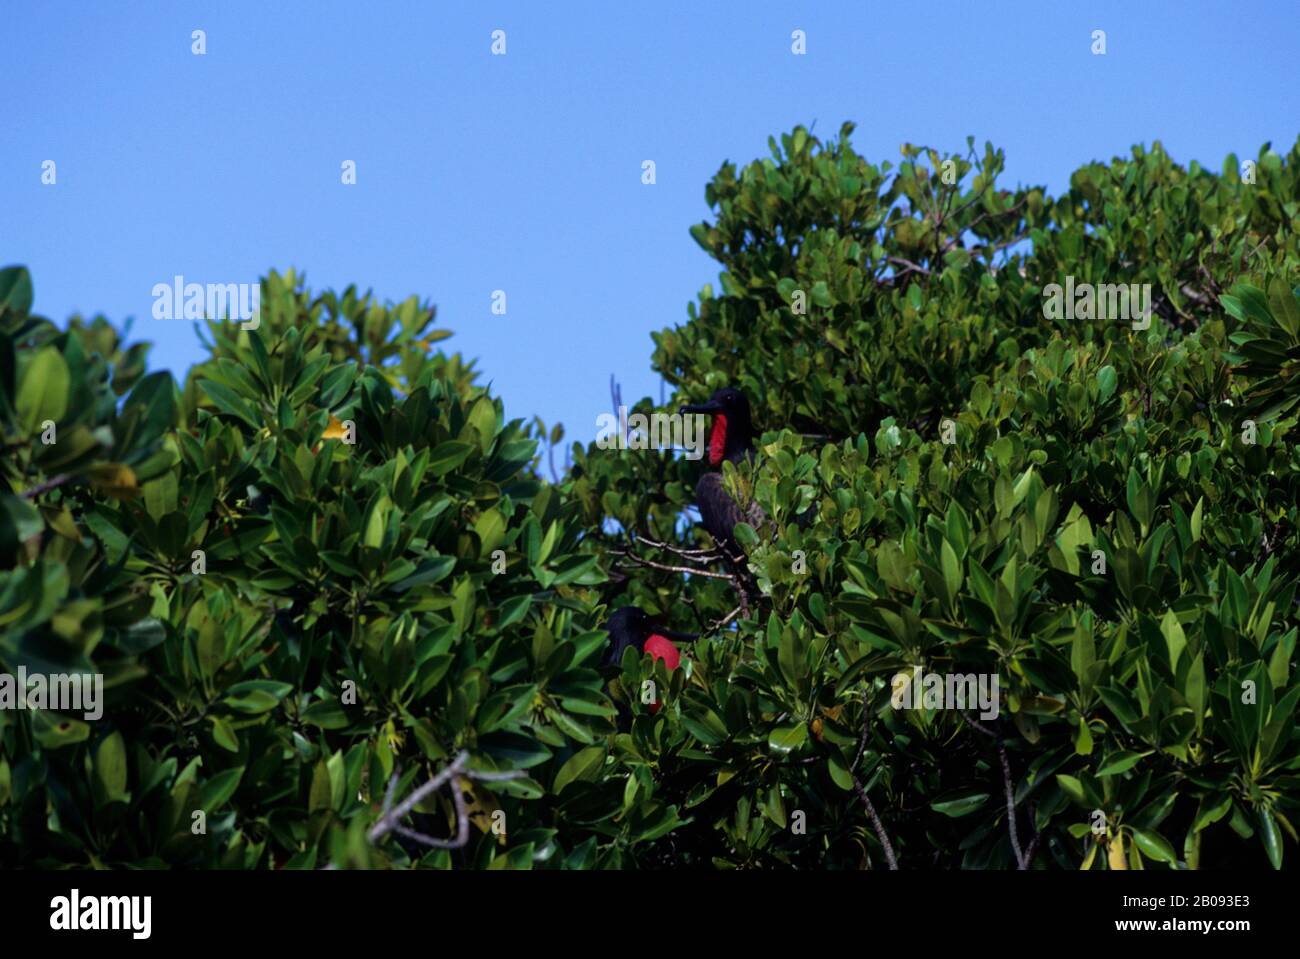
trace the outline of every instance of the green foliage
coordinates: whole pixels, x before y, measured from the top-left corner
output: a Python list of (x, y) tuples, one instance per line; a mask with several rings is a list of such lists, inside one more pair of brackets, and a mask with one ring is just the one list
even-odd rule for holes
[[(183, 392), (164, 373), (138, 378), (138, 354), (121, 349), (102, 320), (61, 331), (29, 313), (30, 293), (16, 298), (14, 276), (30, 291), (25, 271), (8, 271), (4, 323), (6, 456), (0, 612), (4, 669), (49, 673), (95, 670), (106, 675), (104, 715), (98, 722), (28, 710), (0, 710), (0, 858), (7, 862), (252, 867), (407, 861), (398, 843), (370, 850), (362, 840), (397, 769), (403, 794), (465, 748), (477, 770), (524, 770), (525, 779), (471, 785), (476, 839), (463, 856), (479, 866), (617, 862), (626, 846), (677, 821), (650, 788), (626, 797), (618, 770), (606, 771), (613, 712), (594, 664), (602, 652), (599, 557), (583, 548), (570, 503), (534, 475), (535, 442), (455, 357), (430, 352), (432, 311), (413, 300), (387, 308), (355, 295), (309, 297), (292, 275), (266, 279), (260, 328), (209, 320), (213, 359), (192, 370)], [(452, 809), (445, 792), (422, 808), (437, 833)], [(497, 809), (506, 812), (504, 836), (489, 831)], [(43, 420), (55, 422), (56, 442), (39, 440)], [(448, 852), (424, 855), (429, 865), (448, 866)]]
[[(1296, 729), (1297, 458), (1289, 439), (1295, 433), (1300, 199), (1300, 143), (1284, 159), (1264, 147), (1248, 184), (1231, 156), (1223, 174), (1175, 165), (1159, 146), (1077, 171), (1065, 196), (998, 185), (1002, 153), (950, 157), (905, 145), (900, 166), (870, 164), (851, 150), (848, 125), (826, 145), (799, 128), (742, 171), (725, 163), (705, 192), (716, 216), (691, 234), (722, 265), (721, 294), (706, 286), (685, 325), (655, 335), (654, 367), (680, 388), (669, 407), (733, 384), (749, 393), (763, 435), (757, 464), (737, 471), (773, 523), (745, 546), (762, 596), (756, 611), (696, 648), (695, 672), (665, 724), (685, 734), (680, 756), (695, 772), (676, 771), (693, 820), (674, 833), (679, 847), (719, 866), (883, 866), (881, 846), (854, 792), (854, 772), (871, 798), (903, 867), (1015, 867), (995, 734), (1006, 743), (1021, 847), (1041, 831), (1035, 867), (1280, 866), (1300, 798), (1300, 733)], [(706, 545), (708, 536), (676, 523), (698, 467), (654, 453), (621, 453), (577, 449), (570, 488), (584, 504), (592, 536), (633, 526), (679, 547)], [(980, 731), (951, 709), (894, 709), (890, 680), (917, 667), (928, 673), (997, 675), (1002, 693), (1000, 718)], [(724, 582), (632, 569), (624, 594), (643, 605), (706, 626), (735, 604)], [(1147, 329), (1105, 318), (1049, 318), (1046, 287), (1074, 284), (1151, 283), (1153, 312)], [(806, 835), (795, 832), (792, 810), (806, 814)]]
[[(768, 522), (738, 531), (759, 596), (745, 617), (727, 580), (620, 562), (629, 531), (688, 550), (710, 543), (687, 519), (700, 464), (661, 452), (573, 447), (571, 469), (558, 483), (542, 481), (535, 441), (564, 435), (511, 420), (459, 355), (440, 352), (432, 308), (415, 299), (384, 306), (353, 289), (312, 297), (292, 273), (264, 280), (260, 327), (207, 320), (210, 355), (179, 387), (100, 318), (59, 329), (32, 313), (32, 281), (20, 267), (0, 271), (0, 671), (96, 671), (105, 677), (104, 717), (0, 709), (0, 862), (19, 864), (268, 868), (325, 866), (881, 868), (884, 853), (858, 794), (869, 796), (903, 868), (1015, 866), (999, 746), (1006, 754), (1021, 851), (1038, 835), (1033, 868), (1247, 867), (1294, 862), (1300, 761), (1295, 675), (1299, 555), (1294, 367), (1300, 357), (1300, 151), (1261, 150), (1248, 183), (1230, 156), (1222, 174), (1175, 164), (1159, 146), (1077, 170), (1065, 195), (999, 185), (1000, 151), (951, 157), (905, 145), (901, 164), (870, 164), (851, 149), (849, 124), (827, 144), (798, 127), (757, 163), (723, 166), (705, 191), (714, 216), (691, 233), (722, 267), (720, 294), (706, 286), (684, 325), (655, 334), (654, 366), (678, 389), (670, 409), (730, 384), (746, 390), (762, 433), (756, 462), (726, 467), (727, 487), (761, 505)], [(521, 770), (521, 779), (464, 781), (471, 842), (455, 852), (367, 839), (394, 771), (402, 797), (465, 751), (477, 771)], [(633, 652), (602, 673), (607, 611), (628, 602), (703, 634), (675, 672)], [(996, 676), (1002, 695), (996, 720), (935, 708), (894, 708), (892, 678), (914, 670)], [(1151, 325), (1049, 313), (1044, 292), (1070, 277), (1077, 284), (1151, 284)], [(423, 803), (417, 828), (444, 837), (456, 830), (446, 789)], [(642, 702), (649, 681), (662, 709)]]

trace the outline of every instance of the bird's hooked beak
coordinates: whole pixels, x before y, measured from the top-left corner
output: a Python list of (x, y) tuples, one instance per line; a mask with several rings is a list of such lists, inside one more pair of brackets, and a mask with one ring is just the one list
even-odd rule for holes
[(723, 412), (724, 408), (721, 403), (711, 400), (701, 404), (685, 405), (681, 407), (679, 412), (683, 414), (692, 414), (699, 413), (713, 415)]
[(699, 639), (699, 635), (695, 634), (676, 631), (656, 626), (653, 628), (654, 632), (668, 639), (680, 642), (693, 642)]

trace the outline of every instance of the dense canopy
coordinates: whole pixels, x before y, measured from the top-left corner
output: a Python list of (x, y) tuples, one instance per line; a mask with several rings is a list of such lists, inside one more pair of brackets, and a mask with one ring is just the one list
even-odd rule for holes
[[(214, 317), (204, 322), (210, 356), (179, 385), (101, 317), (60, 327), (33, 313), (33, 282), (19, 266), (0, 271), (0, 673), (103, 675), (103, 717), (0, 708), (0, 863), (261, 868), (420, 864), (435, 867), (1004, 868), (1281, 867), (1300, 800), (1300, 733), (1295, 729), (1299, 460), (1291, 445), (1300, 400), (1300, 146), (1209, 169), (1178, 165), (1157, 145), (1075, 171), (1066, 194), (1003, 185), (999, 150), (950, 155), (906, 145), (899, 163), (872, 164), (852, 150), (849, 124), (825, 144), (799, 127), (742, 170), (726, 162), (704, 191), (712, 215), (690, 233), (721, 265), (720, 291), (706, 285), (683, 324), (655, 333), (652, 365), (676, 390), (664, 413), (730, 385), (746, 393), (760, 437), (754, 459), (722, 465), (725, 488), (767, 518), (739, 529), (755, 600), (738, 613), (738, 578), (689, 558), (712, 545), (689, 506), (703, 463), (667, 452), (575, 445), (566, 475), (546, 478), (541, 447), (563, 433), (509, 418), (468, 362), (441, 351), (432, 306), (415, 298), (385, 306), (354, 290), (313, 296), (293, 272), (264, 279), (258, 329)], [(609, 612), (629, 604), (700, 635), (676, 670), (632, 650), (604, 670)], [(892, 677), (914, 672), (996, 678), (997, 715), (899, 702)], [(469, 838), (444, 850), (375, 828), (391, 805), (464, 754), (463, 772), (418, 804), (414, 829), (453, 838), (463, 809)]]

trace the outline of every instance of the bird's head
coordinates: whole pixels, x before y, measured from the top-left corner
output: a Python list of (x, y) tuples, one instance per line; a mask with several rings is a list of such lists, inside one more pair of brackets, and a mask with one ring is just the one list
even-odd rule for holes
[(752, 447), (753, 429), (748, 399), (742, 391), (731, 387), (716, 390), (706, 403), (681, 406), (680, 412), (684, 414), (706, 414), (713, 418), (709, 439), (709, 464), (717, 468), (724, 459), (739, 459)]

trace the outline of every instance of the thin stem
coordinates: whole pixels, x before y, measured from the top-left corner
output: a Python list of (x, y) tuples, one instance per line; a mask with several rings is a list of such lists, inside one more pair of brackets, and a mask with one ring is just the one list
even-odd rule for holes
[(890, 870), (898, 871), (898, 864), (892, 845), (873, 804), (867, 795), (866, 791), (857, 773), (857, 768), (866, 747), (869, 735), (870, 711), (868, 707), (868, 698), (867, 689), (864, 683), (863, 692), (863, 728), (858, 750), (850, 770), (855, 791), (864, 806), (875, 833), (882, 846)]

